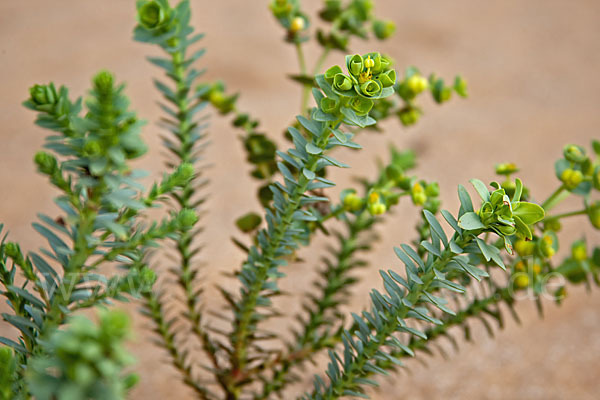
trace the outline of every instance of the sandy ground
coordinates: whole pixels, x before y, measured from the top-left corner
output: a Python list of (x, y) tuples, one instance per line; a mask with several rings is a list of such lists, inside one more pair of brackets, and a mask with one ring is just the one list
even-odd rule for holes
[[(447, 209), (456, 210), (455, 187), (475, 176), (487, 181), (493, 179), (493, 163), (515, 160), (522, 168), (521, 178), (543, 199), (556, 184), (552, 165), (566, 142), (588, 144), (600, 125), (600, 81), (596, 75), (600, 67), (600, 3), (596, 1), (520, 0), (489, 1), (467, 0), (414, 2), (399, 0), (377, 0), (377, 13), (398, 23), (396, 37), (385, 43), (353, 43), (355, 51), (379, 50), (393, 55), (401, 69), (411, 64), (451, 79), (458, 72), (469, 81), (470, 99), (454, 101), (441, 107), (425, 101), (426, 116), (416, 128), (404, 129), (391, 122), (385, 135), (364, 135), (361, 139), (365, 152), (337, 154), (351, 165), (363, 165), (365, 175), (375, 172), (374, 158), (387, 156), (387, 144), (420, 150), (419, 174), (425, 178), (439, 180)], [(128, 83), (128, 92), (141, 116), (155, 123), (160, 116), (150, 78), (159, 73), (143, 60), (152, 50), (131, 40), (134, 0), (73, 1), (0, 1), (0, 132), (3, 144), (0, 160), (0, 219), (25, 249), (43, 245), (30, 226), (38, 210), (53, 215), (58, 212), (51, 199), (55, 193), (34, 170), (32, 155), (42, 145), (44, 132), (32, 125), (33, 115), (19, 105), (31, 84), (49, 81), (68, 85), (76, 96), (84, 94), (93, 73), (107, 67)], [(492, 340), (478, 329), (474, 345), (466, 344), (448, 360), (431, 359), (427, 368), (411, 362), (411, 374), (396, 375), (383, 382), (382, 391), (372, 393), (375, 399), (596, 399), (600, 390), (600, 340), (599, 293), (574, 290), (562, 308), (548, 307), (545, 320), (536, 319), (531, 302), (521, 304), (523, 326), (511, 323)], [(207, 56), (201, 61), (209, 68), (207, 79), (223, 78), (233, 90), (243, 92), (239, 106), (260, 117), (267, 132), (277, 139), (298, 108), (299, 92), (284, 76), (297, 70), (293, 48), (282, 43), (280, 30), (266, 9), (267, 1), (192, 1), (195, 25), (206, 33)], [(256, 186), (248, 177), (238, 136), (223, 120), (213, 116), (208, 160), (215, 165), (210, 171), (210, 214), (205, 220), (204, 283), (208, 288), (205, 301), (209, 307), (223, 307), (211, 285), (221, 279), (220, 273), (238, 268), (242, 256), (229, 241), (235, 218), (247, 210)], [(137, 316), (138, 335), (132, 349), (138, 358), (142, 381), (131, 399), (192, 399), (160, 351), (149, 343), (146, 321)], [(352, 301), (354, 310), (366, 305), (368, 288), (379, 285), (378, 267), (400, 267), (390, 247), (411, 239), (415, 219), (413, 208), (405, 202), (386, 225), (380, 227), (381, 239)], [(315, 263), (291, 266), (282, 286), (294, 294), (278, 304), (288, 310), (298, 309), (301, 290), (308, 289)], [(145, 133), (152, 149), (140, 166), (156, 171), (159, 166), (158, 130), (151, 123)], [(563, 237), (579, 236), (585, 220), (572, 220)], [(334, 172), (334, 178), (343, 187), (358, 170)], [(311, 262), (318, 260), (319, 250), (303, 251), (302, 256)], [(599, 244), (599, 235), (584, 227), (589, 241)], [(306, 10), (316, 11), (321, 1), (304, 1)], [(327, 62), (339, 64), (342, 54), (333, 54)], [(277, 325), (286, 330), (286, 322), (278, 321)], [(318, 54), (309, 50), (309, 61)], [(251, 208), (260, 209), (252, 199)]]

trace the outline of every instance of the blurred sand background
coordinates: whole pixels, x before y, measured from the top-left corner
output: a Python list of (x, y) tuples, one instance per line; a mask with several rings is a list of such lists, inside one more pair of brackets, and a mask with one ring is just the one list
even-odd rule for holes
[[(394, 56), (399, 70), (416, 64), (423, 72), (435, 72), (450, 80), (458, 72), (469, 81), (470, 99), (455, 99), (441, 108), (429, 101), (423, 103), (426, 115), (414, 129), (400, 128), (396, 120), (386, 125), (385, 135), (363, 135), (359, 139), (366, 151), (337, 155), (353, 166), (360, 165), (360, 172), (370, 176), (375, 172), (375, 158), (387, 158), (388, 143), (419, 150), (419, 167), (415, 172), (427, 180), (440, 180), (445, 207), (451, 210), (458, 208), (454, 188), (474, 177), (493, 180), (493, 164), (511, 160), (523, 168), (520, 176), (540, 198), (545, 198), (556, 185), (552, 164), (567, 141), (587, 145), (592, 137), (599, 137), (600, 113), (600, 1), (504, 0), (504, 1), (454, 0), (454, 1), (377, 0), (376, 15), (396, 21), (398, 29), (393, 39), (383, 43), (354, 42), (352, 47), (357, 53), (376, 49)], [(149, 78), (160, 74), (143, 59), (155, 51), (130, 39), (134, 24), (134, 0), (0, 1), (0, 220), (5, 223), (12, 240), (20, 241), (24, 248), (36, 248), (43, 244), (30, 226), (38, 210), (55, 216), (57, 209), (51, 200), (55, 193), (34, 170), (32, 156), (41, 147), (45, 133), (32, 125), (34, 115), (20, 105), (30, 85), (50, 81), (70, 86), (73, 95), (85, 95), (90, 77), (102, 67), (113, 71), (126, 83), (133, 106), (149, 122), (145, 136), (152, 149), (139, 165), (155, 172), (161, 168), (158, 130), (154, 124), (159, 119), (158, 98)], [(560, 309), (548, 303), (545, 320), (537, 319), (532, 303), (524, 300), (519, 307), (524, 323), (519, 327), (511, 320), (495, 339), (489, 339), (481, 329), (475, 329), (475, 344), (464, 344), (459, 354), (451, 353), (449, 361), (438, 356), (429, 361), (429, 368), (410, 362), (412, 375), (399, 374), (383, 382), (381, 391), (373, 393), (373, 399), (596, 399), (600, 393), (600, 292), (570, 291), (570, 297)], [(265, 131), (280, 141), (282, 131), (300, 107), (298, 87), (286, 79), (284, 74), (297, 72), (294, 48), (282, 42), (282, 33), (267, 9), (267, 0), (192, 1), (193, 22), (207, 36), (203, 43), (209, 51), (201, 61), (208, 68), (207, 79), (224, 79), (232, 91), (241, 91), (240, 108), (260, 117)], [(231, 244), (230, 236), (237, 233), (232, 222), (249, 208), (247, 199), (254, 196), (256, 182), (247, 177), (243, 150), (228, 122), (214, 115), (210, 127), (211, 146), (206, 157), (214, 166), (207, 175), (212, 179), (204, 239), (204, 282), (207, 287), (220, 278), (220, 272), (235, 270), (244, 256)], [(148, 323), (137, 315), (137, 339), (133, 348), (142, 378), (131, 399), (193, 399), (167, 362), (166, 355), (149, 343)], [(371, 260), (372, 269), (360, 272), (364, 278), (351, 302), (355, 310), (366, 305), (368, 288), (380, 285), (377, 268), (400, 267), (390, 247), (412, 239), (415, 209), (405, 201), (385, 225), (378, 227), (382, 237)], [(278, 303), (288, 311), (298, 309), (301, 291), (308, 289), (320, 253), (319, 246), (300, 255), (310, 262), (289, 267), (282, 286), (294, 294)], [(589, 241), (598, 244), (599, 236), (583, 218), (570, 220), (562, 236), (574, 238), (583, 225)], [(359, 168), (333, 173), (342, 189)], [(207, 306), (221, 307), (222, 303), (213, 289), (206, 290)], [(313, 16), (321, 3), (319, 0), (302, 1)], [(340, 63), (342, 53), (331, 54), (327, 64)], [(576, 201), (562, 207), (564, 211), (580, 206)], [(318, 55), (313, 49), (307, 53), (310, 62)], [(282, 320), (275, 323), (281, 331), (288, 328)], [(253, 199), (250, 208), (260, 210)]]

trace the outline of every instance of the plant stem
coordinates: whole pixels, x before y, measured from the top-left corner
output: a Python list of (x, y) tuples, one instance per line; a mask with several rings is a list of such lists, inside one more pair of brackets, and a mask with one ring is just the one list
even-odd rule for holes
[(331, 49), (329, 46), (325, 46), (323, 50), (317, 61), (313, 70), (313, 75), (319, 74), (328, 55), (329, 55)]
[[(295, 45), (301, 75), (306, 76), (308, 71), (307, 70), (305, 58), (301, 43), (296, 42)], [(311, 85), (304, 84), (302, 90), (301, 106), (300, 111), (301, 115), (307, 115), (308, 103), (309, 96)]]
[[(290, 247), (282, 244), (292, 226), (294, 219), (293, 215), (301, 206), (300, 200), (306, 191), (312, 179), (308, 179), (304, 174), (300, 172), (297, 184), (287, 200), (285, 208), (281, 210), (279, 223), (269, 232), (263, 231), (268, 238), (260, 253), (251, 251), (250, 255), (244, 266), (241, 274), (247, 281), (242, 290), (242, 298), (237, 302), (233, 331), (231, 335), (231, 340), (233, 349), (231, 358), (232, 376), (245, 376), (244, 371), (247, 367), (248, 353), (248, 346), (256, 324), (261, 319), (256, 310), (261, 292), (265, 290), (265, 283), (268, 279), (272, 268), (277, 265), (277, 260), (283, 256), (281, 246)], [(320, 149), (325, 150), (329, 141), (329, 128), (326, 124), (316, 144)], [(316, 171), (320, 155), (310, 154), (305, 165), (305, 169), (312, 172)], [(229, 390), (235, 398), (239, 397), (241, 391), (234, 380), (230, 385)], [(330, 124), (330, 127), (335, 128), (340, 124), (343, 117)]]
[(543, 220), (549, 220), (560, 219), (570, 217), (572, 216), (583, 215), (587, 213), (587, 209), (582, 209), (584, 210), (580, 210), (568, 212), (560, 214), (546, 216)]
[(566, 187), (563, 184), (544, 201), (541, 206), (546, 212), (554, 207), (564, 200), (570, 193), (566, 191)]

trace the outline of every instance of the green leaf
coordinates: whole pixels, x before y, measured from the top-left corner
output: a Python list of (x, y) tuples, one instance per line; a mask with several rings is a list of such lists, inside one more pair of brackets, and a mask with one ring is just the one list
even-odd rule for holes
[(521, 219), (524, 224), (530, 225), (540, 221), (544, 218), (545, 214), (544, 209), (540, 206), (534, 203), (522, 202), (518, 202), (515, 204), (513, 204), (513, 215), (517, 216)]
[(524, 223), (520, 217), (516, 216), (514, 216), (515, 226), (516, 229), (519, 234), (524, 237), (528, 240), (532, 240), (532, 233), (530, 229), (527, 224)]
[(254, 212), (250, 212), (237, 219), (235, 223), (238, 228), (243, 232), (247, 233), (252, 231), (256, 229), (260, 224), (262, 220), (261, 216)]
[(460, 227), (466, 230), (473, 230), (484, 229), (485, 227), (481, 221), (481, 220), (477, 214), (473, 212), (467, 212), (459, 219), (458, 224)]
[(489, 201), (490, 197), (489, 191), (486, 185), (481, 181), (477, 179), (471, 179), (470, 181), (473, 186), (480, 196), (484, 202)]
[(449, 246), (448, 245), (448, 241), (447, 237), (440, 224), (432, 213), (428, 210), (423, 210), (424, 215), (426, 219), (435, 233), (442, 241), (445, 247)]
[(296, 75), (288, 75), (288, 77), (292, 80), (296, 82), (298, 82), (304, 85), (316, 86), (316, 83), (313, 77), (308, 75), (303, 75), (300, 74)]
[(473, 206), (472, 201), (468, 192), (464, 186), (459, 184), (458, 187), (458, 194), (461, 205), (463, 212), (473, 212), (474, 210)]
[(306, 168), (303, 168), (302, 170), (303, 174), (307, 179), (311, 180), (315, 179), (316, 175), (315, 172), (312, 171)]
[(521, 195), (522, 195), (523, 187), (522, 181), (518, 178), (515, 181), (516, 188), (513, 197), (512, 202), (516, 202), (520, 201)]
[(315, 155), (320, 154), (324, 151), (323, 150), (317, 146), (310, 142), (306, 144), (305, 149), (307, 152), (307, 153)]

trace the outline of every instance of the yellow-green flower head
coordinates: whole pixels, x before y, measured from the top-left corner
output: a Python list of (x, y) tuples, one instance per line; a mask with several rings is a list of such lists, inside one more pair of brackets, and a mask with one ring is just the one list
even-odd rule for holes
[(291, 21), (289, 31), (293, 33), (296, 33), (301, 31), (305, 29), (306, 25), (305, 19), (304, 18), (300, 16), (295, 16)]
[(161, 1), (153, 0), (151, 1), (142, 1), (138, 2), (138, 13), (137, 17), (140, 25), (149, 30), (155, 30), (164, 26), (168, 21), (170, 10), (166, 1)]
[(516, 165), (515, 163), (502, 163), (495, 166), (495, 170), (496, 174), (501, 175), (507, 175), (505, 176), (511, 175), (519, 171), (519, 169)]
[(547, 233), (545, 233), (541, 238), (538, 243), (539, 248), (542, 255), (547, 258), (552, 258), (556, 251), (555, 246), (555, 241), (554, 236)]
[(427, 196), (425, 192), (425, 190), (421, 184), (417, 182), (418, 183), (415, 183), (411, 189), (411, 196), (412, 200), (415, 205), (422, 206), (427, 200)]
[(387, 209), (386, 205), (380, 202), (377, 203), (369, 204), (368, 209), (371, 214), (377, 216), (375, 215), (380, 215), (384, 214), (387, 210)]
[(587, 259), (587, 249), (585, 241), (581, 240), (577, 240), (579, 241), (574, 242), (571, 250), (572, 258), (576, 260), (577, 261), (583, 261)]
[(361, 209), (363, 205), (363, 199), (356, 194), (354, 193), (349, 193), (344, 197), (343, 202), (344, 208), (351, 211), (357, 211)]
[(560, 178), (563, 183), (568, 190), (572, 190), (576, 188), (583, 180), (583, 175), (581, 171), (572, 169), (567, 167), (561, 174)]
[(412, 94), (418, 94), (422, 92), (428, 88), (429, 84), (427, 79), (419, 74), (415, 74), (413, 75), (407, 79), (406, 84), (409, 89), (414, 93)]
[(527, 274), (525, 273), (520, 273), (515, 277), (514, 282), (516, 288), (520, 289), (524, 289), (528, 287), (529, 285), (530, 280)]
[(519, 256), (523, 257), (527, 257), (533, 255), (535, 248), (535, 244), (533, 241), (523, 240), (525, 239), (520, 239), (515, 242), (514, 247), (515, 250)]

